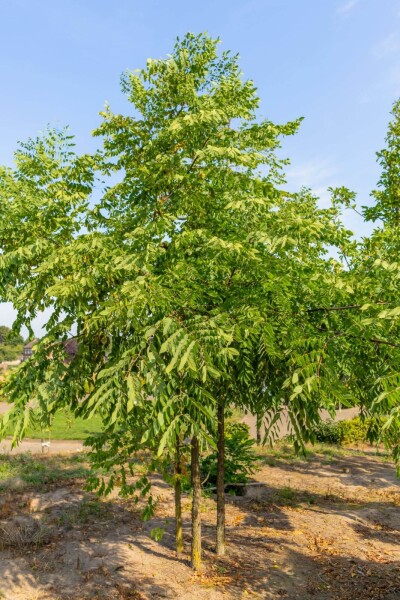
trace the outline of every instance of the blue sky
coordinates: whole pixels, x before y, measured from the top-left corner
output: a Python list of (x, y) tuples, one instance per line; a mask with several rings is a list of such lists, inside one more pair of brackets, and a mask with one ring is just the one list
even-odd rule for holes
[[(289, 184), (294, 190), (301, 185), (312, 187), (325, 201), (327, 186), (346, 185), (357, 192), (360, 204), (367, 203), (370, 190), (374, 188), (379, 175), (374, 153), (382, 148), (391, 105), (400, 94), (400, 0), (204, 0), (195, 3), (187, 0), (116, 0), (112, 3), (104, 0), (0, 0), (0, 163), (11, 165), (16, 142), (35, 135), (48, 124), (69, 125), (77, 137), (78, 151), (89, 151), (96, 146), (89, 133), (99, 122), (98, 114), (107, 100), (115, 112), (127, 107), (118, 87), (121, 71), (142, 67), (148, 57), (163, 57), (169, 52), (176, 37), (188, 31), (208, 31), (211, 35), (221, 37), (224, 48), (240, 53), (244, 76), (255, 81), (262, 99), (260, 114), (281, 123), (300, 116), (305, 117), (300, 133), (285, 142), (284, 152), (293, 162), (288, 169)], [(346, 221), (359, 237), (367, 231), (354, 215), (346, 215)], [(9, 305), (0, 305), (0, 324), (12, 324), (12, 311)], [(43, 319), (39, 316), (36, 326), (38, 332)]]

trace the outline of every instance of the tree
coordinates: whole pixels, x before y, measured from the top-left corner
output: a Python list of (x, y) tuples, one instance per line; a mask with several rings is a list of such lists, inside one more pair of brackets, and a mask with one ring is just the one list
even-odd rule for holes
[(5, 326), (0, 326), (0, 343), (3, 344), (17, 345), (21, 346), (22, 345), (24, 341), (21, 335), (14, 333), (9, 327)]
[[(283, 191), (285, 161), (277, 157), (281, 138), (295, 133), (301, 120), (279, 125), (256, 117), (260, 102), (253, 81), (243, 81), (236, 56), (218, 52), (218, 40), (189, 34), (176, 42), (172, 55), (162, 60), (149, 60), (145, 69), (122, 76), (122, 87), (133, 108), (130, 115), (113, 114), (107, 106), (95, 135), (101, 139), (101, 149), (93, 156), (75, 156), (69, 135), (56, 131), (20, 147), (15, 171), (3, 170), (0, 178), (1, 246), (0, 271), (2, 299), (12, 301), (18, 312), (17, 323), (29, 326), (36, 311), (46, 306), (54, 310), (36, 350), (34, 365), (27, 361), (9, 381), (2, 393), (15, 405), (6, 418), (15, 423), (15, 441), (21, 438), (33, 416), (32, 400), (38, 418), (44, 421), (65, 405), (81, 416), (102, 415), (105, 432), (94, 442), (93, 461), (110, 469), (109, 480), (92, 479), (102, 492), (110, 490), (120, 472), (123, 492), (149, 492), (149, 480), (142, 476), (133, 487), (127, 478), (132, 454), (147, 449), (160, 458), (167, 452), (178, 466), (180, 441), (191, 438), (191, 468), (193, 485), (192, 558), (194, 568), (200, 568), (199, 453), (202, 443), (213, 444), (218, 413), (218, 552), (224, 553), (224, 499), (223, 470), (225, 406), (237, 403), (265, 416), (271, 429), (286, 408), (300, 444), (311, 438), (321, 407), (332, 410), (349, 396), (341, 365), (336, 365), (341, 339), (329, 329), (335, 326), (332, 305), (348, 304), (352, 291), (344, 264), (329, 257), (327, 247), (336, 247), (343, 255), (351, 245), (351, 235), (341, 226), (339, 207), (319, 208), (318, 201), (307, 189), (293, 195)], [(75, 328), (80, 351), (70, 364), (65, 364), (64, 342)], [(92, 195), (97, 175), (106, 180), (106, 186)], [(24, 225), (8, 238), (20, 219)], [(179, 522), (179, 485), (175, 495)]]
[(368, 334), (376, 348), (373, 388), (373, 396), (370, 403), (370, 412), (378, 419), (383, 412), (388, 417), (383, 427), (372, 426), (370, 433), (371, 439), (383, 439), (387, 446), (393, 450), (394, 458), (399, 466), (400, 460), (400, 375), (398, 367), (400, 356), (399, 299), (400, 235), (400, 99), (394, 104), (386, 138), (386, 148), (377, 153), (377, 158), (382, 170), (377, 190), (372, 192), (373, 204), (363, 208), (363, 213), (367, 221), (379, 222), (370, 237), (364, 241), (362, 251), (363, 264), (359, 268), (369, 282), (375, 296), (378, 300), (379, 307), (371, 305), (364, 307), (367, 314), (364, 323), (369, 329)]
[(329, 322), (324, 325), (331, 336), (341, 340), (338, 361), (342, 369), (342, 376), (352, 401), (360, 407), (362, 417), (369, 417), (369, 439), (375, 442), (383, 441), (392, 452), (398, 465), (400, 461), (399, 435), (400, 431), (399, 372), (397, 366), (400, 358), (399, 301), (399, 221), (400, 157), (400, 101), (396, 101), (394, 105), (386, 139), (386, 148), (376, 154), (382, 170), (377, 190), (371, 193), (372, 203), (361, 208), (361, 213), (357, 208), (355, 193), (345, 188), (332, 189), (334, 202), (356, 211), (367, 221), (377, 223), (371, 235), (364, 238), (352, 247), (348, 246), (349, 254), (347, 258), (348, 270), (347, 278), (352, 287), (351, 301), (335, 308), (334, 319), (331, 311)]
[(14, 333), (11, 329), (5, 326), (0, 326), (0, 360), (11, 361), (16, 359), (22, 354), (22, 350), (24, 341), (22, 337), (18, 334)]

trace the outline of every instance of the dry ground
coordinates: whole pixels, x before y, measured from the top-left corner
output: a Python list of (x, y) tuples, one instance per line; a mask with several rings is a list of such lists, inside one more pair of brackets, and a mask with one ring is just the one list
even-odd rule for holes
[[(83, 480), (67, 480), (59, 484), (50, 481), (41, 491), (14, 478), (6, 482), (0, 494), (0, 537), (4, 543), (0, 553), (0, 598), (7, 600), (118, 600), (164, 598), (204, 600), (240, 599), (337, 600), (398, 600), (400, 596), (400, 487), (392, 464), (370, 452), (338, 452), (327, 449), (303, 462), (281, 451), (264, 457), (262, 466), (245, 496), (227, 496), (227, 556), (218, 560), (213, 551), (214, 540), (215, 502), (213, 498), (203, 499), (204, 573), (195, 576), (188, 565), (190, 533), (188, 528), (190, 499), (184, 499), (187, 543), (185, 556), (178, 558), (173, 549), (172, 491), (161, 481), (156, 482), (157, 516), (147, 524), (141, 521), (138, 509), (131, 501), (114, 498), (101, 502), (81, 491)], [(153, 527), (165, 527), (165, 534), (161, 542), (152, 541), (149, 534)]]

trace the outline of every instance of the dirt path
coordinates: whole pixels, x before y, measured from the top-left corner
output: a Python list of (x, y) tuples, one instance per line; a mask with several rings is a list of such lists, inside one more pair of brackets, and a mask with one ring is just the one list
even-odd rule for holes
[[(171, 490), (161, 481), (156, 482), (154, 491), (157, 507), (155, 517), (148, 522), (141, 521), (137, 506), (130, 500), (113, 499), (101, 502), (81, 492), (80, 483), (62, 487), (49, 486), (45, 492), (9, 490), (0, 494), (0, 525), (15, 527), (19, 523), (33, 521), (46, 528), (41, 546), (19, 545), (0, 551), (0, 587), (4, 600), (153, 600), (163, 598), (182, 600), (280, 600), (398, 600), (400, 596), (400, 488), (393, 466), (373, 456), (359, 453), (349, 457), (317, 457), (307, 463), (266, 457), (270, 464), (264, 464), (244, 497), (227, 496), (227, 557), (217, 558), (214, 553), (215, 521), (215, 499), (203, 498), (202, 505), (205, 568), (203, 574), (195, 575), (188, 566), (190, 534), (189, 528), (190, 498), (184, 497), (184, 510), (186, 547), (183, 557), (177, 557), (173, 549), (173, 507)], [(160, 543), (150, 538), (150, 531), (160, 526), (166, 530)]]
[[(50, 446), (44, 445), (43, 447), (41, 439), (24, 439), (17, 447), (11, 448), (11, 439), (3, 439), (0, 443), (0, 453), (15, 454), (21, 454), (27, 452), (34, 454), (47, 454), (49, 453), (54, 454), (79, 452), (83, 450), (83, 444), (82, 440), (50, 440)], [(47, 444), (48, 440), (44, 440), (45, 444)]]

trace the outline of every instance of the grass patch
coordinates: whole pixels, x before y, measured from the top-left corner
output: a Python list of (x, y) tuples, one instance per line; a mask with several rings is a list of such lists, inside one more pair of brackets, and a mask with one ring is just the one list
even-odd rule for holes
[(387, 462), (392, 460), (389, 454), (379, 449), (374, 452), (372, 446), (370, 451), (320, 443), (314, 445), (308, 444), (305, 448), (304, 453), (297, 454), (294, 449), (294, 445), (285, 439), (275, 444), (274, 447), (265, 447), (257, 448), (257, 453), (262, 463), (272, 466), (277, 464), (282, 460), (293, 463), (296, 462), (309, 462), (312, 460), (318, 459), (328, 463), (340, 458), (356, 456), (372, 456), (384, 462)]
[(274, 490), (272, 494), (272, 501), (279, 506), (298, 507), (305, 504), (310, 505), (318, 504), (321, 499), (316, 495), (309, 492), (308, 490), (293, 487), (289, 484)]
[(97, 498), (85, 499), (77, 506), (66, 508), (59, 517), (58, 524), (70, 529), (77, 525), (86, 525), (96, 523), (97, 521), (111, 518), (111, 509), (109, 503), (104, 502)]
[(9, 488), (16, 479), (23, 484), (23, 487), (40, 488), (47, 485), (53, 484), (72, 479), (82, 478), (86, 477), (89, 472), (86, 462), (86, 456), (84, 455), (63, 457), (65, 456), (35, 456), (28, 454), (10, 455), (0, 455), (0, 491)]
[(73, 439), (82, 440), (94, 433), (99, 433), (102, 429), (102, 422), (99, 416), (95, 416), (90, 419), (85, 419), (78, 417), (74, 417), (64, 412), (58, 412), (54, 417), (50, 429), (44, 430), (37, 428), (29, 428), (26, 436), (35, 439), (48, 438), (50, 432), (51, 439), (69, 440)]
[[(95, 433), (99, 433), (102, 429), (102, 422), (100, 416), (95, 416), (90, 419), (84, 419), (79, 417), (75, 417), (69, 413), (64, 411), (60, 411), (54, 415), (50, 428), (43, 429), (38, 426), (34, 427), (29, 427), (25, 437), (33, 439), (43, 439), (64, 440), (83, 440)], [(7, 433), (12, 436), (12, 429)]]

